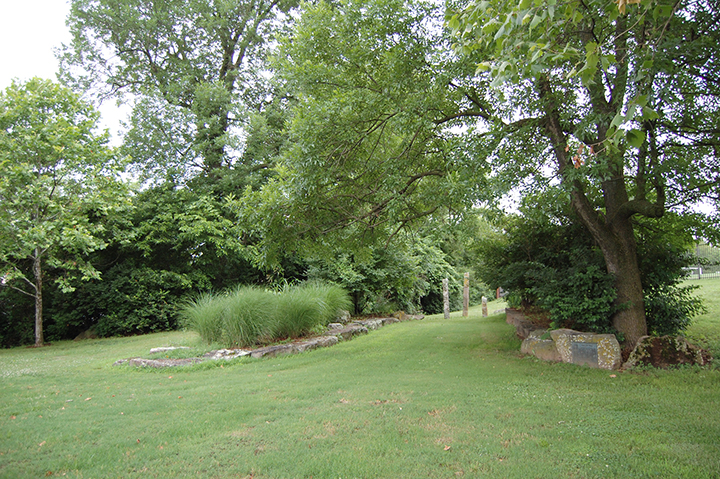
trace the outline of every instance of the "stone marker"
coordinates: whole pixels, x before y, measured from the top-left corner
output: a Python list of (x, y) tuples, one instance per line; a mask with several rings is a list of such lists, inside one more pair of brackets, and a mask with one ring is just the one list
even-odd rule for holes
[(552, 338), (563, 362), (586, 365), (593, 367), (611, 370), (619, 368), (622, 364), (620, 345), (613, 334), (601, 334), (585, 333), (567, 329), (559, 329), (550, 332)]
[(448, 319), (450, 315), (449, 291), (449, 280), (450, 279), (446, 278), (442, 280), (443, 306), (444, 319)]
[(469, 272), (464, 273), (463, 294), (463, 311), (462, 316), (466, 318), (469, 314)]
[(482, 296), (482, 315), (483, 317), (487, 317), (488, 315), (487, 298), (484, 296)]

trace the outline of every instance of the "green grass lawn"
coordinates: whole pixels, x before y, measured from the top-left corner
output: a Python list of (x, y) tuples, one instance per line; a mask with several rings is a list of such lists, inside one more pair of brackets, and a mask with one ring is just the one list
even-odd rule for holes
[[(433, 316), (421, 321), (398, 323), (333, 347), (293, 356), (259, 360), (241, 359), (218, 366), (201, 365), (186, 369), (151, 371), (111, 366), (117, 358), (148, 355), (150, 347), (199, 344), (195, 333), (177, 332), (134, 337), (57, 343), (42, 349), (20, 348), (0, 351), (0, 477), (162, 478), (177, 477), (230, 478), (607, 478), (611, 477), (720, 478), (720, 369), (687, 368), (669, 371), (613, 372), (563, 364), (546, 363), (518, 354), (519, 342), (502, 314), (482, 318), (477, 307), (468, 318)], [(720, 338), (719, 299), (690, 331), (709, 340)]]

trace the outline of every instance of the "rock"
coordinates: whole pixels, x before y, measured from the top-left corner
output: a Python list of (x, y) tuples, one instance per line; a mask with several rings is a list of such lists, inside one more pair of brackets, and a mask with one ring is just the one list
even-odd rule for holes
[(530, 354), (542, 360), (560, 362), (562, 359), (552, 339), (541, 339), (541, 336), (548, 331), (544, 330), (535, 330), (522, 342), (521, 351), (524, 354)]
[(398, 319), (400, 321), (420, 320), (424, 319), (424, 315), (423, 314), (413, 315), (406, 314), (404, 311), (400, 311), (393, 314), (394, 318)]
[(328, 324), (328, 330), (340, 329), (344, 327), (344, 324), (342, 323), (332, 323)]
[(221, 349), (219, 350), (211, 351), (203, 355), (203, 358), (215, 360), (223, 359), (228, 360), (236, 358), (241, 357), (247, 356), (251, 354), (251, 350), (233, 349)]
[(523, 340), (529, 337), (531, 332), (542, 328), (529, 321), (521, 311), (510, 308), (505, 308), (506, 316), (506, 323), (515, 326), (516, 330), (516, 335)]
[(178, 346), (180, 347), (162, 347), (152, 348), (148, 354), (152, 354), (166, 352), (179, 349), (186, 349), (188, 350), (192, 348), (188, 347)]
[(87, 330), (81, 333), (74, 338), (74, 341), (77, 341), (87, 339), (98, 339), (99, 337), (97, 334), (95, 325), (93, 325)]
[(381, 318), (381, 319), (383, 326), (390, 324), (398, 323), (400, 321), (396, 318), (392, 317), (387, 317), (389, 318)]
[(355, 321), (354, 320), (353, 324), (363, 326), (369, 329), (370, 330), (376, 330), (384, 326), (383, 320), (381, 319), (369, 319), (371, 320)]
[(338, 338), (335, 336), (320, 336), (322, 337), (313, 338), (308, 340), (295, 343), (294, 348), (295, 352), (299, 353), (323, 347), (328, 347), (338, 343)]
[(355, 336), (368, 333), (368, 328), (364, 326), (357, 324), (352, 324), (339, 329), (333, 330), (325, 334), (335, 336), (344, 340), (348, 340)]
[(622, 358), (619, 343), (613, 334), (603, 334), (585, 333), (567, 329), (559, 329), (550, 332), (558, 352), (563, 362), (610, 370), (617, 369), (622, 365)]
[(688, 364), (706, 365), (711, 358), (708, 352), (690, 343), (682, 336), (675, 337), (671, 336), (654, 337), (648, 336), (643, 336), (638, 342), (636, 346), (629, 356), (628, 360), (622, 367), (626, 369), (641, 365), (651, 365), (658, 368), (665, 368), (671, 365)]
[(255, 358), (270, 357), (275, 357), (290, 354), (294, 353), (293, 352), (294, 345), (290, 343), (286, 344), (274, 345), (261, 348), (254, 350), (250, 353), (251, 357)]
[(176, 366), (184, 366), (197, 363), (202, 362), (202, 358), (169, 359), (168, 358), (158, 359), (128, 358), (130, 359), (119, 360), (115, 362), (114, 365), (124, 364), (126, 363), (132, 366), (141, 367), (162, 368)]
[(341, 310), (339, 314), (337, 318), (336, 318), (339, 323), (346, 324), (350, 322), (351, 316), (350, 312), (345, 310)]

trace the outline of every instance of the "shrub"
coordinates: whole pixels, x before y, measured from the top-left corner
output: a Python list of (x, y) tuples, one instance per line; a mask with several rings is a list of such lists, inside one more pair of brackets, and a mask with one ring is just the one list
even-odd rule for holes
[(325, 326), (337, 316), (340, 310), (348, 309), (351, 304), (349, 297), (343, 289), (337, 286), (314, 283), (307, 283), (302, 285), (288, 286), (278, 293), (249, 286), (239, 287), (229, 292), (214, 295), (203, 295), (185, 304), (180, 313), (186, 326), (198, 332), (207, 343), (218, 342), (228, 347), (243, 347), (284, 338), (303, 336), (319, 326)]

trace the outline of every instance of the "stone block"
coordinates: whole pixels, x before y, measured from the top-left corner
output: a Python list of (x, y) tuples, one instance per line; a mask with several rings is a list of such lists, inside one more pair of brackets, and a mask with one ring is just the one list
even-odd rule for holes
[(618, 369), (622, 364), (620, 345), (613, 334), (601, 334), (585, 333), (567, 329), (558, 329), (550, 332), (552, 338), (563, 362), (611, 370)]
[(275, 357), (294, 353), (293, 352), (294, 346), (293, 344), (281, 344), (260, 348), (253, 351), (252, 350), (251, 357), (254, 358), (271, 357)]
[(645, 336), (640, 339), (623, 367), (626, 369), (641, 365), (651, 365), (657, 368), (665, 368), (672, 365), (688, 364), (706, 365), (711, 359), (708, 352), (690, 343), (682, 336), (675, 337), (671, 336), (653, 337), (649, 336)]
[(556, 361), (558, 362), (562, 360), (553, 340), (551, 339), (540, 339), (539, 335), (532, 335), (522, 341), (521, 352), (525, 354), (530, 354), (542, 360), (549, 361)]
[(333, 346), (331, 345), (337, 344), (338, 340), (337, 336), (322, 336), (299, 342), (295, 343), (294, 347), (295, 351), (299, 353), (323, 347)]
[(396, 318), (392, 317), (387, 317), (389, 318), (381, 318), (381, 320), (383, 324), (383, 326), (390, 324), (398, 323), (400, 321)]
[(335, 336), (344, 340), (348, 340), (358, 335), (368, 333), (368, 328), (364, 326), (356, 324), (352, 324), (344, 327), (340, 329), (333, 330), (325, 334)]
[(540, 329), (544, 332), (545, 330), (529, 321), (521, 311), (510, 308), (506, 308), (506, 323), (515, 326), (516, 330), (516, 335), (523, 340), (529, 337), (533, 331)]

